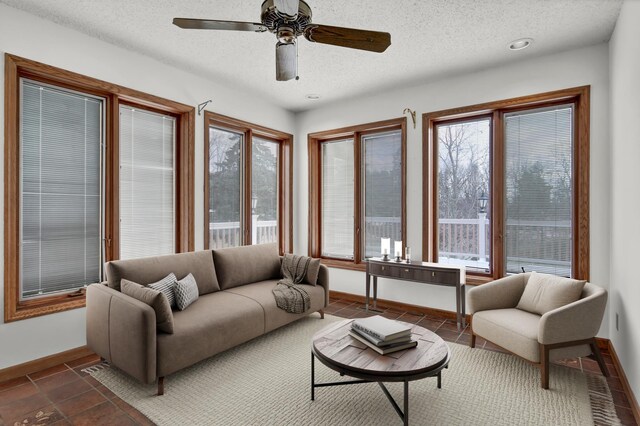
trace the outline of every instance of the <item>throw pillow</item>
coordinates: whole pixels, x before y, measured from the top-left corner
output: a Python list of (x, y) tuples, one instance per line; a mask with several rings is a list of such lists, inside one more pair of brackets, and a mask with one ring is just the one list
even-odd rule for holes
[(305, 283), (315, 286), (317, 284), (317, 280), (319, 275), (320, 265), (321, 264), (320, 259), (311, 258), (311, 259), (308, 265), (307, 273), (304, 280)]
[(574, 302), (580, 299), (586, 281), (577, 280), (568, 278), (560, 277), (554, 275), (532, 272), (519, 302), (517, 308), (532, 313), (543, 315), (547, 312)]
[(166, 296), (170, 306), (175, 307), (176, 305), (174, 293), (173, 289), (177, 280), (177, 279), (174, 273), (171, 273), (161, 280), (151, 284), (148, 284), (147, 287), (157, 290), (161, 292)]
[(138, 300), (150, 306), (154, 309), (156, 316), (156, 324), (158, 330), (171, 334), (173, 333), (173, 316), (171, 308), (165, 295), (160, 291), (123, 279), (121, 281), (121, 289), (122, 293)]
[(177, 308), (182, 311), (198, 299), (199, 296), (197, 284), (193, 276), (190, 272), (186, 277), (176, 282), (174, 289)]

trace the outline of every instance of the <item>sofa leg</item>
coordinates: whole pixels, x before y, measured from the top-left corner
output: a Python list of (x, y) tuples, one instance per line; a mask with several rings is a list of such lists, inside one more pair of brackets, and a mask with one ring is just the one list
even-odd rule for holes
[(324, 319), (324, 310), (322, 309), (318, 311), (320, 315), (321, 319)]
[(472, 333), (471, 335), (471, 339), (470, 346), (471, 348), (475, 348), (476, 340), (476, 335)]
[(549, 349), (546, 345), (540, 344), (540, 356), (541, 384), (542, 389), (549, 389)]
[(159, 396), (164, 395), (164, 381), (165, 377), (159, 377), (158, 380), (157, 395)]
[(608, 369), (607, 368), (597, 344), (597, 343), (594, 338), (590, 344), (591, 349), (594, 356), (600, 368), (602, 373), (604, 377), (609, 377)]

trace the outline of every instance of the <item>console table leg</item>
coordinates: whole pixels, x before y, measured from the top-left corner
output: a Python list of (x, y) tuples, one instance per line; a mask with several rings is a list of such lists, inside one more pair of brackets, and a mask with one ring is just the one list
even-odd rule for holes
[(368, 311), (369, 309), (369, 305), (370, 285), (370, 276), (367, 272), (366, 277), (366, 282), (365, 307), (365, 311)]
[(315, 393), (315, 379), (314, 375), (315, 371), (314, 364), (315, 364), (314, 355), (315, 354), (311, 353), (311, 400), (314, 401)]
[(409, 383), (408, 381), (404, 381), (404, 410), (403, 415), (404, 425), (408, 426), (409, 424)]
[(461, 314), (461, 285), (458, 283), (456, 286), (456, 310), (457, 328), (459, 332), (461, 329), (461, 321), (462, 323)]
[(377, 308), (377, 276), (373, 276), (373, 309), (376, 310)]

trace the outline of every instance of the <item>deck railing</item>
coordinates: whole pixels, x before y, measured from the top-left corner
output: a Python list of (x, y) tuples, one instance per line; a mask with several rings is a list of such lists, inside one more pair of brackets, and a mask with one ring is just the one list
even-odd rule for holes
[[(218, 222), (209, 224), (209, 247), (212, 249), (237, 246), (242, 245), (240, 222)], [(253, 229), (253, 243), (257, 244), (277, 242), (278, 238), (277, 227), (277, 220), (269, 220), (265, 221), (257, 220)]]

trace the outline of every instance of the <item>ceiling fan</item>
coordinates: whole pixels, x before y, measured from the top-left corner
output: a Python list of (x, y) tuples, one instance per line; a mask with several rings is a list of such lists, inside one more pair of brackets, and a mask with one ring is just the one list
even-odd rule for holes
[(173, 18), (173, 24), (184, 29), (227, 30), (259, 32), (270, 32), (276, 34), (278, 41), (276, 45), (276, 80), (285, 81), (297, 78), (297, 51), (296, 47), (297, 37), (302, 35), (311, 42), (326, 44), (381, 53), (391, 44), (390, 33), (313, 24), (311, 20), (312, 13), (308, 4), (302, 0), (265, 0), (261, 7), (261, 23), (197, 19), (181, 18)]

